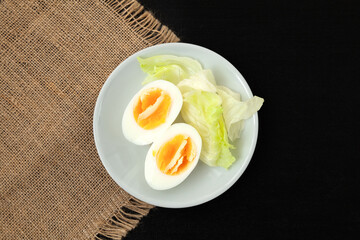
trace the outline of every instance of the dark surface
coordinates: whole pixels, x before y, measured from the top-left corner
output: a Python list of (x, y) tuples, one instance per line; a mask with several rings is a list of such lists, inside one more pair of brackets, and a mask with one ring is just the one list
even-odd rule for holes
[(141, 222), (137, 228), (129, 233), (125, 240), (138, 239), (359, 239), (360, 220), (358, 191), (360, 184), (358, 163), (360, 159), (359, 124), (357, 114), (359, 107), (359, 57), (360, 41), (356, 34), (360, 28), (360, 12), (354, 1), (263, 1), (168, 1), (139, 1), (162, 22), (174, 31), (183, 41), (207, 47), (225, 57), (243, 74), (254, 94), (265, 98), (265, 103), (259, 114), (260, 124), (258, 142), (253, 158), (244, 174), (229, 190), (214, 200), (196, 207), (181, 209), (154, 208)]

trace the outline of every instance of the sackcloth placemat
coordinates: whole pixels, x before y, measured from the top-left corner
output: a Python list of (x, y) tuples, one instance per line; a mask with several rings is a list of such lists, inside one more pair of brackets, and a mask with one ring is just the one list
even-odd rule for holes
[(0, 5), (0, 239), (101, 239), (105, 237), (120, 239), (127, 234), (153, 206), (137, 200), (124, 191), (111, 179), (102, 165), (94, 145), (92, 123), (93, 110), (100, 89), (111, 72), (126, 58), (137, 51), (155, 44), (178, 41), (177, 36), (137, 2), (130, 0), (122, 1), (118, 0), (106, 1), (97, 0), (61, 1), (7, 1), (1, 0)]

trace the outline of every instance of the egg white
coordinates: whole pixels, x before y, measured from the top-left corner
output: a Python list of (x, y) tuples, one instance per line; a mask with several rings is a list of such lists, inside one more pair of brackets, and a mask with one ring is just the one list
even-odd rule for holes
[[(127, 140), (135, 144), (140, 145), (146, 145), (151, 143), (162, 135), (164, 131), (170, 127), (177, 117), (181, 109), (183, 102), (182, 96), (180, 91), (173, 83), (163, 80), (158, 80), (150, 83), (146, 85), (136, 93), (127, 106), (124, 112), (122, 120), (122, 130), (124, 135)], [(153, 129), (148, 130), (144, 129), (138, 125), (134, 117), (133, 110), (139, 98), (141, 92), (142, 92), (146, 89), (153, 88), (153, 87), (162, 89), (168, 93), (171, 99), (171, 103), (168, 115), (165, 122), (159, 126)]]
[[(164, 190), (172, 188), (178, 185), (186, 179), (196, 166), (199, 160), (199, 157), (201, 152), (202, 140), (199, 134), (195, 128), (188, 124), (182, 123), (176, 123), (167, 129), (160, 138), (155, 141), (151, 146), (147, 154), (145, 161), (145, 179), (148, 184), (152, 188), (156, 190)], [(194, 159), (189, 163), (189, 167), (182, 172), (176, 175), (169, 175), (165, 174), (159, 170), (156, 163), (156, 159), (153, 155), (153, 150), (157, 151), (162, 145), (170, 140), (178, 134), (181, 134), (189, 136), (196, 148), (196, 154)]]

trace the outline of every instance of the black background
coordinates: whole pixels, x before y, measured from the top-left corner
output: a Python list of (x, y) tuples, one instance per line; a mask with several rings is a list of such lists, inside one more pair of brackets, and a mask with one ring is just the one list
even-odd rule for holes
[(360, 184), (358, 163), (360, 159), (359, 129), (357, 113), (359, 108), (359, 56), (360, 42), (357, 34), (360, 28), (360, 12), (356, 1), (236, 1), (220, 0), (216, 1), (184, 0), (169, 1), (141, 0), (141, 4), (178, 35), (181, 41), (201, 45), (218, 53), (230, 61), (245, 77), (254, 94), (264, 98), (265, 102), (259, 113), (259, 133), (257, 146), (251, 162), (243, 175), (230, 189), (216, 199), (198, 206), (182, 209), (154, 208), (125, 239), (334, 239), (359, 239), (360, 224), (359, 199)]

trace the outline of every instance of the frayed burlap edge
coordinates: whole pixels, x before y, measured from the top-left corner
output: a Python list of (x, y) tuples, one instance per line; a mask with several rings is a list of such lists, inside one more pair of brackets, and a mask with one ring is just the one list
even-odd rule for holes
[(150, 209), (152, 209), (154, 206), (141, 201), (133, 197), (131, 197), (128, 202), (130, 202), (119, 209), (115, 211), (112, 217), (106, 220), (106, 223), (101, 226), (96, 234), (95, 239), (104, 239), (104, 237), (114, 239), (121, 239), (126, 236), (129, 231), (135, 228), (143, 216), (147, 215)]
[[(103, 2), (123, 20), (128, 23), (132, 30), (143, 39), (152, 45), (171, 42), (178, 42), (180, 39), (166, 26), (161, 24), (149, 11), (145, 10), (141, 4), (134, 0), (103, 0)], [(121, 239), (126, 236), (128, 232), (137, 226), (142, 217), (146, 216), (154, 206), (141, 201), (131, 196), (127, 203), (110, 215), (111, 217), (107, 219), (104, 224), (100, 225), (97, 232), (92, 236), (88, 236), (95, 239), (102, 239), (106, 238), (117, 239)], [(113, 209), (110, 205), (108, 209)]]
[(167, 26), (161, 24), (149, 11), (145, 10), (141, 4), (134, 0), (103, 0), (104, 3), (117, 13), (120, 18), (129, 24), (133, 31), (148, 42), (153, 45), (164, 43), (172, 42), (176, 42), (180, 40)]

